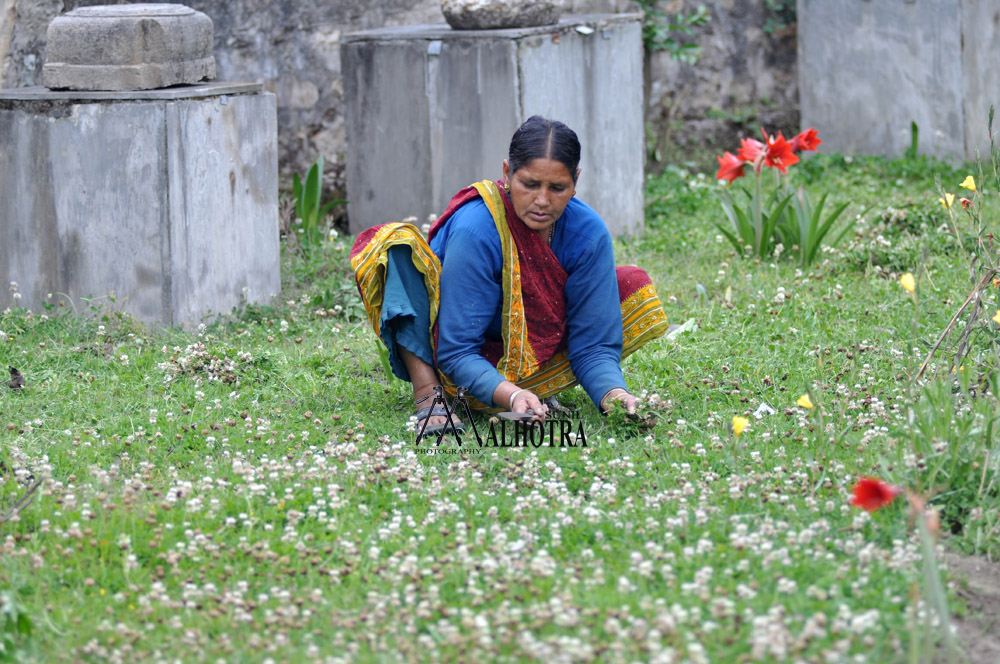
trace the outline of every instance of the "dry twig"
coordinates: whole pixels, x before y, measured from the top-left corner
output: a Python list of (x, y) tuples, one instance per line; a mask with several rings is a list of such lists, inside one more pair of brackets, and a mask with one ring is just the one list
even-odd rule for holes
[(931, 359), (934, 354), (943, 342), (949, 335), (956, 324), (960, 316), (973, 301), (977, 301), (979, 295), (992, 281), (998, 274), (997, 270), (989, 269), (983, 277), (977, 284), (941, 334), (922, 363), (920, 369), (916, 375), (916, 379), (920, 378), (928, 366)]
[(30, 505), (34, 498), (34, 494), (43, 481), (43, 478), (38, 478), (30, 485), (27, 491), (19, 500), (15, 502), (7, 512), (0, 516), (0, 524), (5, 523), (17, 515)]

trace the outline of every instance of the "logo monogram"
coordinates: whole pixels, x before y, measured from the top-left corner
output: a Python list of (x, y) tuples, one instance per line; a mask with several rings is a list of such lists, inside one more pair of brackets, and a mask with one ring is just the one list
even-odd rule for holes
[[(458, 387), (453, 403), (449, 404), (441, 386), (435, 386), (430, 413), (438, 407), (444, 410), (447, 421), (440, 430), (428, 435), (428, 439), (436, 434), (435, 446), (439, 446), (446, 435), (450, 432), (454, 435), (459, 447), (462, 447), (462, 437), (452, 418), (454, 414), (464, 413), (466, 422), (471, 426), (479, 447), (526, 447), (530, 445), (537, 448), (546, 445), (550, 447), (588, 447), (582, 421), (574, 432), (572, 421), (549, 419), (544, 422), (538, 420), (514, 421), (511, 436), (507, 435), (506, 420), (499, 420), (500, 426), (499, 433), (495, 425), (499, 421), (495, 418), (491, 418), (488, 434), (484, 440), (477, 428), (465, 395), (467, 391), (465, 387)], [(430, 415), (424, 419), (416, 440), (418, 447), (425, 438), (425, 433)], [(433, 395), (429, 395), (416, 403), (422, 403)]]
[[(459, 405), (463, 406), (466, 418), (472, 427), (476, 437), (482, 445), (480, 436), (473, 419), (471, 411), (465, 396), (467, 388), (461, 387), (457, 388), (455, 401), (453, 403), (454, 409), (450, 405), (444, 395), (442, 385), (434, 386), (434, 400), (432, 401), (430, 413), (434, 413), (435, 408), (440, 405), (444, 409), (447, 420), (446, 424), (437, 434), (436, 445), (440, 444), (446, 434), (450, 431), (454, 434), (459, 446), (463, 445), (461, 436), (451, 416), (457, 412)], [(430, 416), (424, 419), (416, 441), (418, 447), (423, 438)], [(431, 396), (429, 395), (416, 403), (421, 403)]]

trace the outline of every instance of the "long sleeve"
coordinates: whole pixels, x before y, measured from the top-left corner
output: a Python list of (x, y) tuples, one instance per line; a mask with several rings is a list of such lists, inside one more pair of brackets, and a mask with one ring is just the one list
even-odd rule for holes
[(570, 363), (575, 376), (598, 408), (601, 398), (613, 388), (625, 388), (625, 381), (620, 367), (623, 338), (621, 311), (611, 237), (601, 219), (588, 207), (578, 202), (575, 206), (569, 206), (565, 227), (557, 236), (554, 248), (568, 274), (564, 291), (567, 305), (567, 338)]
[(484, 404), (491, 404), (494, 391), (504, 379), (492, 364), (482, 356), (482, 345), (487, 338), (499, 338), (499, 314), (502, 302), (500, 241), (491, 215), (482, 202), (472, 202), (460, 208), (432, 243), (432, 248), (442, 261), (441, 292), (438, 325), (437, 363), (439, 368), (457, 385), (466, 387), (473, 396)]

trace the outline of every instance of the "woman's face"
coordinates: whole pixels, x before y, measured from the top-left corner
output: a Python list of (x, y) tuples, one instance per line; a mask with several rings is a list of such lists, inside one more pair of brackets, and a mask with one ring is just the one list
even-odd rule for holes
[(515, 211), (528, 227), (543, 235), (547, 235), (548, 229), (559, 219), (568, 203), (575, 193), (575, 184), (572, 175), (562, 162), (548, 158), (537, 158), (511, 174), (509, 164), (505, 159), (503, 167), (505, 181), (509, 184), (509, 193)]

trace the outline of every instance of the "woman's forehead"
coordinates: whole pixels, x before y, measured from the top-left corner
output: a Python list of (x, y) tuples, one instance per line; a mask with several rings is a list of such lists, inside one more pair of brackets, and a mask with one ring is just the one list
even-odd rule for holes
[(563, 181), (567, 180), (572, 181), (572, 176), (566, 165), (559, 161), (554, 159), (541, 157), (534, 159), (517, 170), (516, 174), (523, 179), (527, 179), (549, 181)]

